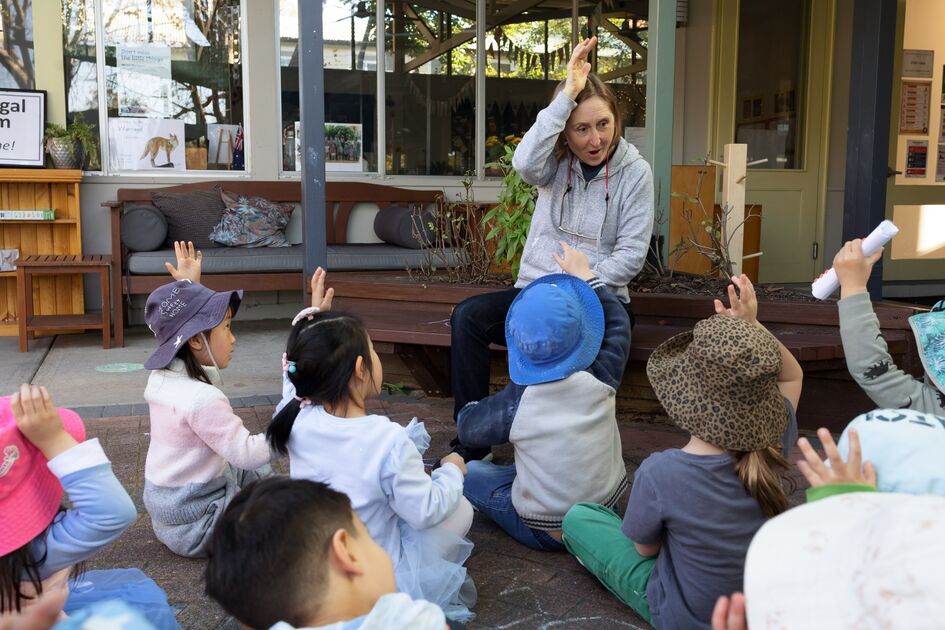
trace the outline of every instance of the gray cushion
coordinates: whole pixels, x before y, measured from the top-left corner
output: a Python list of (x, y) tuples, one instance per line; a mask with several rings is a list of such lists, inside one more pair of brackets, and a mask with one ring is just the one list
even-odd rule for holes
[(137, 204), (127, 208), (121, 218), (120, 225), (121, 241), (130, 251), (150, 251), (155, 250), (163, 246), (168, 232), (168, 223), (162, 212), (153, 205), (143, 204)]
[(413, 249), (420, 249), (424, 243), (432, 242), (436, 233), (430, 228), (429, 224), (434, 221), (434, 214), (428, 210), (423, 211), (422, 218), (416, 217), (417, 227), (422, 229), (423, 240), (419, 240), (414, 233), (414, 224), (416, 211), (412, 208), (403, 206), (389, 206), (381, 210), (375, 215), (374, 224), (374, 230), (378, 238), (388, 244)]
[[(281, 272), (302, 271), (305, 246), (298, 245), (286, 248), (216, 248), (203, 252), (202, 272), (206, 274), (221, 273)], [(385, 244), (328, 245), (328, 267), (329, 271), (380, 270), (404, 270), (407, 266), (418, 268), (425, 260), (424, 252)], [(175, 263), (174, 250), (165, 250), (132, 253), (128, 259), (128, 271), (132, 274), (149, 275), (166, 274), (165, 262)], [(446, 250), (451, 264), (457, 264), (458, 258), (455, 250)]]
[(149, 193), (153, 202), (165, 216), (169, 225), (165, 245), (173, 247), (173, 241), (192, 241), (196, 247), (203, 249), (219, 247), (209, 236), (221, 218), (226, 207), (221, 196), (221, 190), (219, 186), (211, 189), (177, 193), (171, 192), (155, 192)]

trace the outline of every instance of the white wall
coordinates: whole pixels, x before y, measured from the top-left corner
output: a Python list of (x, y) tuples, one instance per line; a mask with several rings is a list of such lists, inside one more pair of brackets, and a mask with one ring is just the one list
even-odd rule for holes
[(677, 30), (676, 77), (674, 100), (674, 136), (672, 160), (674, 164), (691, 164), (693, 159), (700, 159), (707, 154), (709, 146), (709, 119), (711, 92), (712, 40), (714, 0), (697, 0), (689, 3), (689, 16), (687, 24)]

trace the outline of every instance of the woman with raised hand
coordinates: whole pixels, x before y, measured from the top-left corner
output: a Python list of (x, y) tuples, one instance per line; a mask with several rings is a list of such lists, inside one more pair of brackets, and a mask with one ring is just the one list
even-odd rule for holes
[[(567, 78), (557, 86), (550, 104), (543, 109), (516, 149), (512, 164), (523, 180), (538, 187), (538, 195), (515, 288), (472, 297), (458, 305), (451, 316), (452, 354), (451, 378), (454, 397), (454, 419), (465, 405), (489, 395), (490, 343), (505, 345), (505, 317), (518, 292), (537, 278), (561, 271), (553, 257), (561, 240), (588, 256), (593, 274), (602, 280), (624, 305), (633, 321), (627, 286), (644, 265), (653, 227), (653, 186), (650, 166), (643, 160), (638, 150), (624, 139), (620, 110), (614, 93), (591, 69), (588, 57), (598, 42), (595, 36), (576, 45), (567, 67)], [(457, 441), (452, 446), (467, 459), (482, 459), (490, 450), (467, 448)]]

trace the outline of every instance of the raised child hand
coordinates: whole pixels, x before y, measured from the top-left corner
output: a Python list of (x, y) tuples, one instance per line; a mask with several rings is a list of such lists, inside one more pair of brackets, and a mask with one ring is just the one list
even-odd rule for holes
[(330, 310), (334, 293), (334, 288), (325, 289), (326, 272), (323, 268), (318, 267), (312, 276), (311, 280), (312, 306), (317, 308), (322, 312)]
[[(758, 304), (753, 285), (746, 274), (731, 277), (731, 283), (728, 287), (728, 295), (730, 307), (726, 308), (722, 301), (717, 298), (714, 302), (716, 313), (745, 320), (751, 323), (757, 323)], [(736, 285), (739, 291), (736, 292)]]
[(724, 596), (719, 597), (714, 608), (711, 619), (711, 624), (712, 630), (747, 630), (747, 623), (745, 605), (745, 597), (743, 593), (737, 592), (732, 594), (731, 598)]
[(67, 432), (46, 388), (27, 384), (22, 384), (18, 392), (13, 394), (10, 401), (11, 409), (18, 428), (23, 435), (42, 452), (48, 461), (77, 444), (74, 438)]
[(595, 47), (597, 43), (596, 36), (589, 39), (586, 39), (575, 47), (569, 60), (567, 66), (567, 75), (565, 85), (563, 92), (573, 100), (576, 99), (577, 95), (583, 90), (586, 84), (587, 77), (593, 67), (587, 60), (589, 54)]
[(559, 241), (563, 255), (553, 252), (553, 257), (565, 273), (568, 273), (586, 281), (593, 278), (593, 273), (590, 268), (587, 256), (582, 252), (570, 246), (564, 241)]
[(883, 248), (868, 258), (862, 254), (862, 239), (855, 239), (845, 243), (833, 260), (833, 266), (841, 285), (841, 298), (858, 293), (863, 293), (867, 291), (867, 284), (873, 265), (883, 256)]
[(796, 465), (813, 488), (833, 483), (855, 483), (876, 486), (877, 478), (871, 461), (861, 465), (862, 452), (857, 430), (851, 428), (849, 432), (849, 460), (844, 462), (830, 433), (826, 428), (820, 428), (817, 433), (831, 467), (826, 466), (821, 458), (806, 438), (802, 437), (797, 441), (804, 458)]
[(188, 241), (187, 243), (175, 241), (174, 245), (177, 264), (176, 268), (170, 263), (166, 262), (165, 267), (175, 280), (189, 280), (195, 283), (200, 282), (202, 261), (202, 252), (197, 249), (196, 254), (193, 243)]

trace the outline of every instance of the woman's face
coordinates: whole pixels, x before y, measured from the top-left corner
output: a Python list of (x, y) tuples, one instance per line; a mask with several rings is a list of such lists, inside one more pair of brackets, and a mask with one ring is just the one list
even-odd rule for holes
[(595, 166), (601, 163), (606, 159), (612, 141), (614, 137), (614, 116), (608, 104), (600, 96), (594, 96), (583, 101), (572, 112), (566, 124), (565, 135), (568, 146), (572, 153), (582, 162), (589, 165)]

